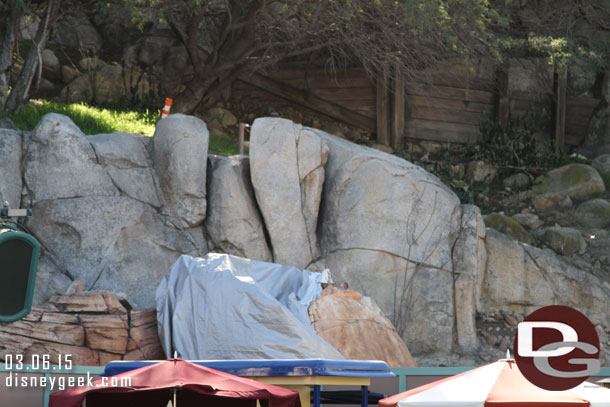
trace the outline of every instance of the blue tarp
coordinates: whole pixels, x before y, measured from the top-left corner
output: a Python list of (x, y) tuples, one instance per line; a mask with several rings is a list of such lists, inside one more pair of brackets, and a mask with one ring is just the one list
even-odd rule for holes
[[(360, 377), (390, 377), (394, 376), (386, 362), (380, 361), (327, 360), (323, 359), (305, 359), (297, 360), (293, 359), (273, 360), (267, 359), (265, 360), (213, 360), (191, 361), (191, 362), (231, 374), (244, 377), (251, 376), (337, 376)], [(153, 364), (159, 361), (115, 361), (106, 365), (103, 376), (110, 376)]]

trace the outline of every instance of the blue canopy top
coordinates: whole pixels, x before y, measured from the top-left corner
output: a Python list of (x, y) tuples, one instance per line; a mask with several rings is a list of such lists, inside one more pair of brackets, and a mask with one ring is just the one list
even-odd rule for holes
[[(380, 361), (340, 360), (312, 359), (258, 359), (256, 360), (214, 360), (190, 361), (194, 363), (231, 374), (244, 377), (251, 376), (336, 376), (361, 377), (390, 377), (394, 376), (386, 362)], [(111, 376), (160, 362), (158, 361), (115, 361), (107, 364), (102, 376)]]

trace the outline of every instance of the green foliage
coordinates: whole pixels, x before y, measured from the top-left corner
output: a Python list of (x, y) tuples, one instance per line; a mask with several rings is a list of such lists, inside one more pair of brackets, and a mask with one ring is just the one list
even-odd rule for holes
[(473, 149), (474, 159), (481, 160), (502, 166), (525, 167), (529, 166), (546, 168), (556, 166), (562, 158), (555, 156), (553, 143), (549, 141), (540, 141), (535, 139), (535, 134), (543, 130), (543, 124), (548, 120), (546, 111), (537, 111), (530, 108), (525, 114), (517, 116), (510, 113), (506, 123), (501, 123), (490, 115), (479, 123), (480, 141)]
[(159, 117), (159, 112), (141, 111), (132, 111), (117, 109), (108, 109), (89, 106), (85, 104), (67, 103), (42, 100), (32, 100), (21, 109), (17, 114), (11, 115), (0, 113), (0, 117), (8, 117), (22, 130), (32, 130), (46, 113), (58, 113), (68, 116), (86, 134), (94, 134), (120, 132), (136, 133), (148, 136), (153, 136), (156, 122)]
[(497, 22), (503, 21), (503, 24), (490, 24), (490, 30), (494, 32), (493, 40), (490, 44), (500, 57), (542, 57), (547, 59), (550, 64), (556, 67), (567, 66), (572, 73), (595, 74), (608, 67), (608, 57), (610, 53), (610, 40), (608, 20), (610, 13), (610, 0), (591, 0), (584, 2), (576, 0), (521, 2), (499, 0), (490, 2), (494, 14), (498, 16)]
[[(0, 118), (7, 117), (11, 119), (17, 127), (23, 130), (33, 130), (43, 116), (49, 113), (56, 113), (68, 116), (85, 134), (91, 135), (95, 134), (121, 132), (141, 134), (147, 136), (153, 136), (157, 122), (160, 116), (160, 112), (140, 111), (132, 111), (124, 109), (112, 109), (95, 107), (84, 104), (69, 103), (41, 100), (32, 100), (21, 109), (17, 114), (11, 115), (4, 113), (0, 113)], [(239, 154), (237, 136), (221, 132), (211, 131), (208, 151), (228, 155)]]
[(209, 151), (226, 155), (235, 155), (239, 153), (238, 141), (236, 135), (216, 131), (212, 130), (210, 133), (209, 147)]

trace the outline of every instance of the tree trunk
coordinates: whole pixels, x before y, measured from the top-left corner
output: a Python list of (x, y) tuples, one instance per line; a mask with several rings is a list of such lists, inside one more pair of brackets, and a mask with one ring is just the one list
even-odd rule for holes
[(42, 69), (42, 54), (50, 35), (50, 33), (57, 17), (61, 0), (48, 0), (44, 16), (39, 24), (32, 46), (29, 51), (23, 68), (17, 81), (8, 98), (6, 109), (13, 114), (18, 111), (23, 104), (27, 102), (34, 75), (37, 74), (37, 81), (39, 83)]
[(232, 0), (230, 9), (231, 16), (226, 18), (222, 32), (215, 49), (206, 59), (203, 63), (197, 63), (199, 59), (196, 37), (200, 33), (196, 28), (200, 25), (199, 16), (194, 17), (195, 21), (188, 25), (193, 28), (186, 34), (175, 24), (170, 23), (190, 55), (195, 73), (195, 78), (186, 84), (185, 88), (174, 100), (174, 110), (183, 113), (192, 113), (199, 108), (209, 106), (214, 100), (214, 94), (230, 84), (238, 72), (242, 71), (244, 63), (254, 50), (256, 45), (255, 28), (255, 17), (257, 13), (265, 4), (265, 0), (256, 0), (248, 7), (239, 7), (241, 0)]
[(0, 112), (5, 110), (8, 97), (8, 89), (10, 78), (10, 71), (13, 65), (13, 57), (17, 36), (17, 31), (19, 27), (21, 19), (23, 13), (22, 8), (18, 5), (16, 0), (8, 1), (6, 8), (11, 11), (5, 13), (5, 33), (0, 54)]
[(578, 152), (592, 158), (602, 154), (610, 154), (610, 68), (604, 72), (600, 91), (600, 101), (588, 123), (585, 138), (583, 145), (579, 148)]

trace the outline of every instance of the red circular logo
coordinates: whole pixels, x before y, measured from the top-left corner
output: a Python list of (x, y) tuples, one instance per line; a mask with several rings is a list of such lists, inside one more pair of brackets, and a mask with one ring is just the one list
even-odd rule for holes
[(600, 345), (598, 336), (594, 326), (584, 314), (570, 307), (557, 305), (551, 305), (539, 309), (527, 316), (523, 322), (519, 323), (514, 342), (515, 361), (524, 377), (533, 384), (543, 389), (557, 391), (574, 388), (586, 380), (591, 375), (600, 371), (599, 357)]

